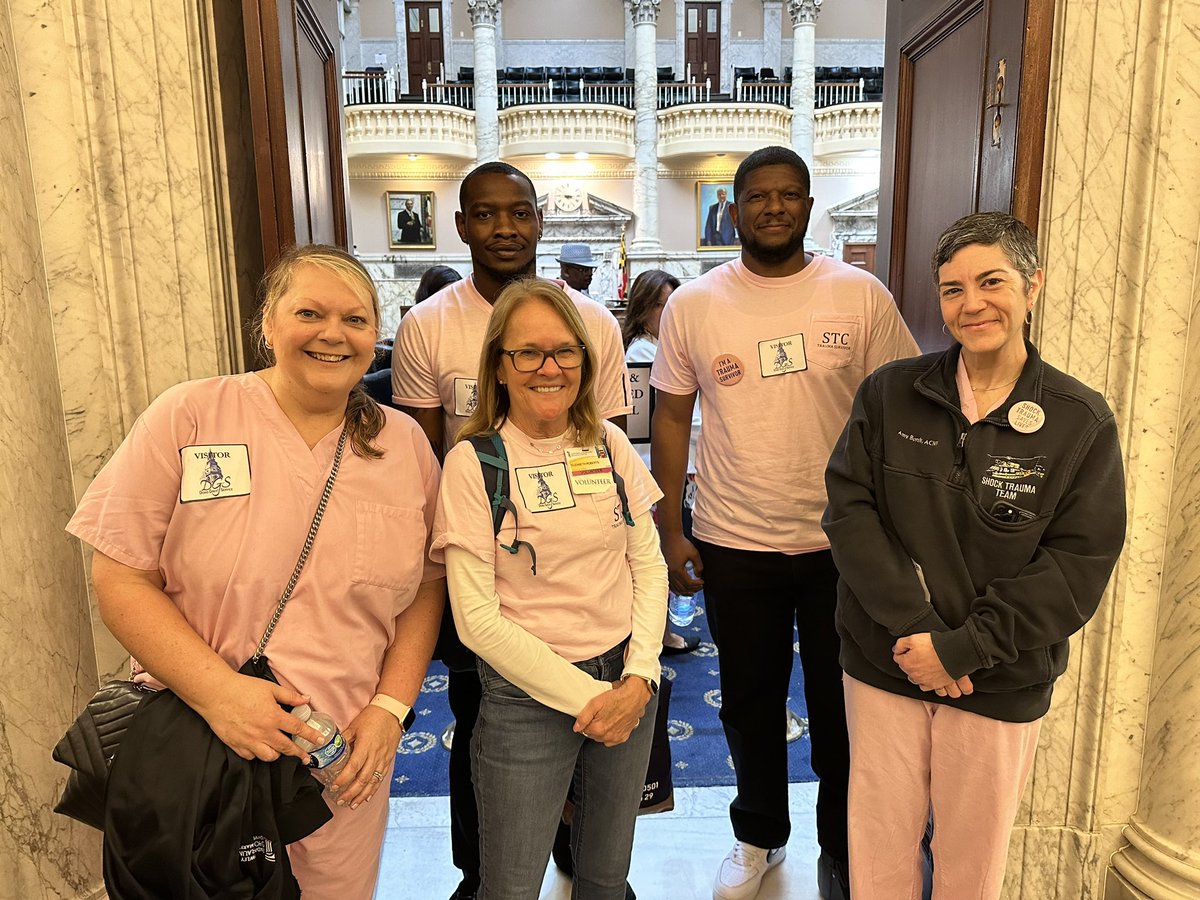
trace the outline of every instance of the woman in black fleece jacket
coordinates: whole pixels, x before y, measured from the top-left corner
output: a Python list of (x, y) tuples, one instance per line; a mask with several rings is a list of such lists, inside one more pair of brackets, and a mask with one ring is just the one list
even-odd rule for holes
[(1034, 755), (1040, 720), (1049, 707), (1053, 683), (1066, 668), (1069, 636), (1089, 621), (1101, 598), (1124, 540), (1125, 504), (1122, 466), (1114, 416), (1101, 395), (1042, 361), (1022, 329), (1043, 284), (1034, 237), (1022, 223), (1003, 213), (979, 213), (958, 220), (940, 237), (932, 264), (946, 330), (956, 341), (948, 350), (883, 366), (864, 381), (825, 474), (829, 503), (823, 522), (841, 576), (837, 614), (851, 739), (850, 830), (851, 889), (856, 900), (920, 897), (920, 840), (931, 808), (934, 821), (935, 898), (996, 898), (1001, 894), (1009, 833)]

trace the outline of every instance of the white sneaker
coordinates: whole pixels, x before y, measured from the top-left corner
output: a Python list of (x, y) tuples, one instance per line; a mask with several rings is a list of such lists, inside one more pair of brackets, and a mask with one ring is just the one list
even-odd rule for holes
[(758, 894), (763, 876), (769, 870), (782, 862), (786, 854), (786, 846), (768, 850), (737, 841), (721, 865), (713, 887), (713, 900), (750, 900)]

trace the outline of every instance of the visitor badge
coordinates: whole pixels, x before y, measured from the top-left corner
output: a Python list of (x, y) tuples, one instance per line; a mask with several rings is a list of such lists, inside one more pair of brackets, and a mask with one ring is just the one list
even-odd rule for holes
[(454, 384), (455, 400), (454, 415), (458, 417), (468, 417), (474, 413), (478, 404), (478, 390), (476, 378), (454, 378)]
[(1011, 407), (1008, 414), (1009, 423), (1014, 430), (1024, 434), (1031, 434), (1040, 430), (1045, 421), (1045, 412), (1036, 402), (1026, 400), (1018, 402)]
[(566, 448), (565, 454), (571, 488), (574, 494), (603, 493), (614, 485), (611, 462), (606, 449), (602, 446), (583, 448)]
[(560, 462), (536, 466), (515, 468), (514, 479), (526, 508), (531, 512), (538, 513), (570, 508), (576, 505), (570, 487), (565, 464)]
[(180, 448), (181, 466), (180, 501), (185, 503), (248, 495), (251, 491), (250, 469), (247, 444), (221, 444), (217, 445), (193, 445)]
[(759, 342), (760, 371), (763, 377), (772, 377), (807, 370), (807, 361), (804, 346), (804, 333), (790, 335)]

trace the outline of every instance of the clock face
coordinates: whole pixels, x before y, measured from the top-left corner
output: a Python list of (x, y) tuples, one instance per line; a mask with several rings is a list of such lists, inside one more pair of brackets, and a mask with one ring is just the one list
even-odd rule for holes
[(562, 183), (555, 190), (555, 201), (557, 209), (564, 212), (574, 212), (582, 206), (584, 197), (582, 187), (568, 183)]

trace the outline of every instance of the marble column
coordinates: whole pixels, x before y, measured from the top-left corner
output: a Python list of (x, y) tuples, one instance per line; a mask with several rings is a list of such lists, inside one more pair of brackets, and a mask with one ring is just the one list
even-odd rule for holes
[(1069, 0), (1056, 6), (1042, 203), (1038, 231), (1048, 277), (1031, 334), (1046, 360), (1103, 392), (1116, 413), (1126, 465), (1127, 543), (1098, 614), (1072, 642), (1072, 658), (1042, 729), (1038, 754), (1010, 847), (1006, 900), (1035, 897), (1177, 900), (1200, 897), (1200, 658), (1195, 652), (1200, 638), (1200, 557), (1195, 553), (1200, 520), (1200, 192), (1196, 190), (1200, 161), (1200, 104), (1193, 71), (1200, 52), (1200, 0), (1158, 5), (1126, 0), (1099, 5), (1087, 0)]
[(410, 84), (408, 62), (407, 39), (407, 23), (404, 0), (393, 0), (393, 7), (395, 34), (397, 69), (401, 93), (410, 93), (421, 94), (421, 83)]
[(782, 18), (783, 0), (762, 0), (763, 10), (763, 34), (760, 67), (769, 67), (773, 69), (778, 77), (782, 78)]
[(656, 27), (661, 0), (630, 0), (630, 10), (635, 36), (635, 152), (634, 211), (636, 230), (630, 249), (639, 252), (653, 252), (661, 248), (658, 232), (657, 77), (656, 66)]
[(788, 11), (794, 28), (793, 47), (791, 104), (792, 114), (792, 147), (811, 168), (814, 164), (815, 50), (815, 26), (823, 0), (788, 0)]
[(498, 89), (496, 78), (497, 59), (496, 54), (497, 23), (502, 0), (468, 0), (468, 12), (472, 22), (474, 57), (475, 127), (477, 156), (476, 162), (481, 164), (499, 159)]
[(361, 35), (360, 0), (348, 0), (344, 6), (343, 23), (343, 43), (344, 53), (343, 66), (349, 70), (361, 70), (365, 68), (361, 47)]
[(634, 68), (636, 64), (636, 57), (635, 36), (632, 11), (631, 10), (631, 0), (622, 0), (622, 4), (624, 13), (623, 64), (625, 68)]
[(0, 450), (7, 475), (0, 482), (0, 505), (3, 509), (3, 541), (0, 545), (0, 652), (4, 654), (7, 677), (0, 681), (0, 771), (4, 786), (0, 822), (0, 893), (12, 897), (84, 897), (96, 894), (101, 880), (99, 835), (95, 831), (51, 812), (68, 772), (49, 758), (52, 747), (98, 683), (83, 564), (76, 545), (61, 529), (74, 507), (65, 419), (25, 119), (22, 99), (32, 86), (22, 80), (9, 4), (0, 2), (0, 147), (0, 203), (6, 226), (0, 230)]

